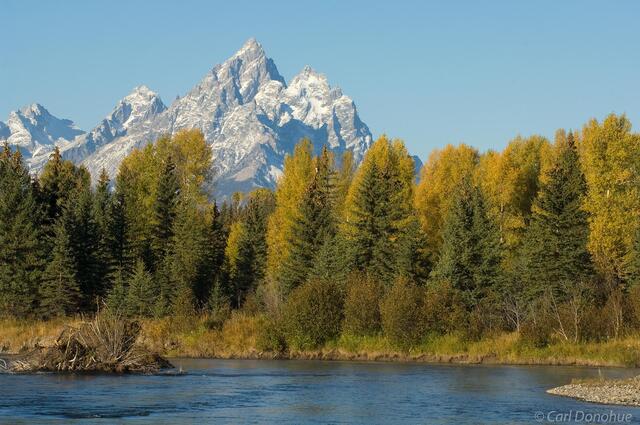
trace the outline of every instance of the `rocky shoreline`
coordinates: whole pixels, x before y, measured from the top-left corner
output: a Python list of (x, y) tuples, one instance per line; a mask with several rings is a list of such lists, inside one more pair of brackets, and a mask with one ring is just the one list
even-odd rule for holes
[(622, 380), (595, 380), (591, 381), (577, 382), (548, 390), (549, 394), (573, 398), (589, 402), (605, 404), (631, 406), (640, 407), (640, 376)]

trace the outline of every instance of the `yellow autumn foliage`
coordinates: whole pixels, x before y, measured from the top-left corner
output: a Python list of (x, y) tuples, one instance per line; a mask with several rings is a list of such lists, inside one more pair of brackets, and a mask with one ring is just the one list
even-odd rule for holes
[(448, 145), (443, 149), (432, 151), (428, 160), (420, 172), (420, 181), (416, 188), (415, 199), (415, 207), (427, 240), (428, 250), (432, 255), (437, 253), (442, 243), (442, 230), (444, 221), (451, 205), (455, 188), (466, 178), (471, 178), (479, 159), (477, 150), (464, 144), (458, 146)]
[(293, 154), (285, 157), (283, 174), (279, 180), (275, 193), (276, 203), (275, 210), (269, 219), (267, 234), (267, 276), (272, 280), (276, 280), (279, 275), (282, 266), (288, 257), (290, 250), (288, 239), (290, 235), (293, 223), (299, 218), (299, 206), (305, 191), (309, 184), (313, 175), (313, 144), (307, 139), (303, 139), (295, 148)]
[(640, 135), (631, 132), (631, 124), (625, 115), (619, 116), (611, 114), (601, 123), (594, 119), (585, 125), (580, 133), (579, 148), (583, 170), (588, 186), (588, 191), (585, 201), (585, 208), (590, 214), (590, 233), (588, 246), (597, 266), (604, 275), (611, 279), (624, 279), (628, 262), (633, 254), (633, 244), (635, 233), (640, 223)]
[(481, 156), (475, 177), (476, 181), (482, 189), (489, 207), (489, 212), (496, 222), (501, 233), (501, 238), (508, 248), (512, 248), (518, 245), (521, 240), (531, 209), (532, 203), (539, 186), (539, 179), (543, 162), (550, 162), (548, 158), (550, 154), (549, 143), (543, 136), (532, 136), (527, 138), (517, 137), (510, 142), (502, 152), (491, 151)]
[(400, 222), (392, 223), (397, 230), (406, 225), (413, 210), (414, 186), (414, 162), (402, 141), (398, 139), (391, 140), (383, 134), (367, 151), (353, 178), (350, 188), (346, 196), (343, 214), (344, 229), (348, 235), (351, 229), (349, 224), (353, 219), (355, 199), (365, 176), (370, 170), (374, 163), (378, 169), (392, 177), (397, 185), (394, 195), (394, 206), (398, 211), (397, 217), (402, 217)]

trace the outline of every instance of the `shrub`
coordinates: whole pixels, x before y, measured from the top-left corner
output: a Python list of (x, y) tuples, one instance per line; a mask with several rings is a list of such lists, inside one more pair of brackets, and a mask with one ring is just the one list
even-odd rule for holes
[(286, 339), (289, 346), (299, 349), (312, 349), (339, 335), (343, 314), (343, 293), (334, 281), (313, 279), (293, 290), (289, 296), (284, 308), (284, 324)]
[(408, 348), (418, 342), (421, 336), (419, 323), (422, 292), (416, 285), (403, 278), (396, 280), (394, 284), (387, 293), (380, 304), (381, 317), (384, 333), (394, 345), (404, 348)]
[(520, 331), (520, 341), (526, 345), (530, 345), (537, 348), (542, 348), (547, 346), (551, 341), (554, 331), (554, 323), (552, 318), (549, 313), (549, 307), (545, 298), (538, 300), (531, 305), (527, 319), (522, 323)]
[(628, 314), (630, 321), (630, 325), (635, 329), (640, 328), (640, 285), (634, 285), (630, 287), (627, 298), (628, 306)]
[(281, 315), (277, 315), (274, 317), (270, 317), (266, 318), (259, 328), (256, 343), (256, 348), (261, 351), (272, 351), (278, 353), (283, 353), (287, 348), (285, 330), (283, 327), (283, 319)]
[(448, 281), (442, 282), (433, 282), (426, 289), (421, 311), (424, 331), (441, 335), (455, 331), (465, 329), (467, 320), (464, 302), (458, 290), (452, 287)]
[(368, 276), (359, 274), (355, 274), (350, 277), (347, 283), (347, 292), (344, 309), (344, 319), (343, 330), (354, 335), (368, 336), (378, 333), (381, 329), (380, 302), (384, 294), (384, 288), (380, 282)]

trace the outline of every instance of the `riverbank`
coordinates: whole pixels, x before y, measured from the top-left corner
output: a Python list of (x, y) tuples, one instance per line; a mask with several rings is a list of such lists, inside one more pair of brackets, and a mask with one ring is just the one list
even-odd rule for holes
[(640, 376), (623, 380), (595, 380), (577, 381), (570, 384), (548, 390), (547, 392), (550, 394), (573, 398), (589, 402), (640, 407)]
[[(140, 341), (152, 350), (165, 356), (178, 357), (237, 359), (304, 359), (362, 361), (404, 361), (438, 363), (478, 364), (543, 365), (567, 365), (605, 367), (609, 366), (640, 367), (640, 337), (636, 336), (599, 343), (581, 343), (577, 344), (557, 342), (541, 348), (523, 344), (516, 333), (505, 333), (477, 341), (467, 341), (458, 335), (436, 336), (409, 350), (397, 349), (383, 336), (363, 337), (344, 335), (315, 350), (288, 350), (281, 353), (259, 349), (259, 328), (265, 324), (260, 316), (239, 313), (233, 315), (219, 328), (213, 327), (205, 317), (187, 325), (177, 326), (173, 319), (143, 320)], [(24, 353), (36, 347), (45, 347), (53, 343), (67, 322), (78, 323), (79, 319), (27, 322), (11, 320), (0, 320), (0, 352), (8, 354)]]

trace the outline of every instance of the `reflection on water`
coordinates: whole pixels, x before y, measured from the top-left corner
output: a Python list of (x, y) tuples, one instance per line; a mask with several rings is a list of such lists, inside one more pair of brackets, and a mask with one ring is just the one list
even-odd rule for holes
[[(598, 375), (597, 369), (571, 367), (461, 366), (389, 363), (361, 363), (305, 361), (254, 361), (173, 359), (174, 364), (187, 370), (186, 375), (119, 376), (53, 375), (0, 375), (0, 423), (127, 423), (144, 424), (201, 423), (354, 423), (496, 424), (535, 423), (536, 412), (568, 411), (631, 413), (633, 423), (640, 423), (640, 409), (594, 405), (548, 395), (544, 390), (580, 378)], [(607, 378), (630, 376), (640, 371), (627, 369), (602, 369)]]

